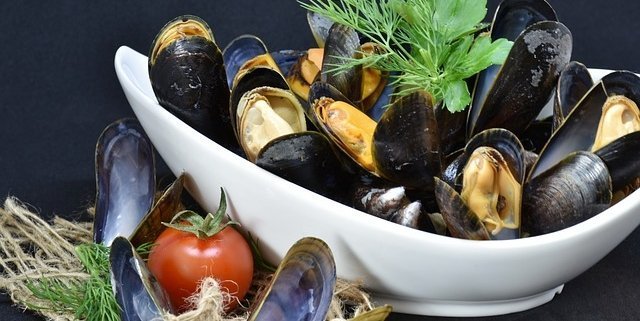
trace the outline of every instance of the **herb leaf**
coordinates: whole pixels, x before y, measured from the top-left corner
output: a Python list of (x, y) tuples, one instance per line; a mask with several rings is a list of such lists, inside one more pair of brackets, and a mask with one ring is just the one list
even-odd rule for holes
[(399, 87), (397, 95), (404, 95), (416, 90), (424, 90), (429, 92), (439, 101), (444, 101), (446, 107), (452, 112), (464, 110), (470, 102), (469, 90), (464, 80), (494, 64), (502, 64), (506, 58), (511, 47), (512, 43), (504, 39), (492, 41), (487, 34), (475, 35), (486, 26), (482, 21), (487, 13), (486, 0), (311, 0), (306, 2), (298, 0), (303, 8), (327, 17), (335, 22), (349, 26), (382, 47), (380, 53), (354, 58), (343, 59), (341, 64), (333, 66), (332, 72), (344, 71), (358, 65), (371, 66), (384, 71), (402, 73), (393, 83)]

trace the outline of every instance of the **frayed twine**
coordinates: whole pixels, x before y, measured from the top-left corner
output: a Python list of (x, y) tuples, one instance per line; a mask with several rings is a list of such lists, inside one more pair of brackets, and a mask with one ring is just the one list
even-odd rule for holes
[[(92, 222), (71, 222), (56, 216), (51, 224), (45, 221), (14, 197), (8, 197), (0, 211), (0, 266), (2, 270), (0, 277), (0, 290), (9, 294), (13, 302), (25, 309), (29, 308), (33, 309), (50, 320), (65, 321), (75, 320), (74, 311), (61, 310), (59, 304), (35, 297), (27, 286), (31, 282), (41, 279), (55, 278), (66, 284), (71, 284), (86, 281), (89, 277), (75, 252), (75, 247), (80, 244), (92, 242)], [(361, 289), (361, 282), (354, 283), (338, 279), (334, 294), (326, 320), (334, 321), (353, 320), (384, 320), (391, 310), (388, 306), (375, 309), (368, 294)], [(207, 278), (201, 283), (200, 290), (191, 299), (194, 309), (178, 316), (166, 314), (163, 319), (171, 321), (246, 321), (248, 316), (249, 303), (241, 304), (234, 314), (225, 315), (223, 304), (226, 292), (221, 291), (219, 284), (215, 279)], [(257, 270), (248, 300), (254, 299), (269, 283), (273, 274)], [(375, 318), (363, 317), (368, 314), (377, 316)], [(92, 208), (86, 211), (91, 214)]]

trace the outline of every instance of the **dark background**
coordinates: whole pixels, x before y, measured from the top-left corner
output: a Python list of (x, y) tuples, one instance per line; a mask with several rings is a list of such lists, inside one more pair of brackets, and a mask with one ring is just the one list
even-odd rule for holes
[[(113, 58), (117, 47), (125, 45), (146, 54), (157, 31), (169, 20), (181, 14), (198, 14), (211, 25), (219, 44), (223, 47), (236, 36), (248, 33), (260, 36), (271, 50), (288, 49), (305, 49), (314, 43), (307, 28), (305, 14), (294, 0), (262, 1), (95, 1), (1, 1), (0, 7), (3, 17), (0, 21), (0, 196), (13, 195), (30, 204), (47, 218), (55, 214), (76, 219), (95, 198), (94, 155), (95, 143), (102, 129), (114, 120), (133, 115), (122, 92), (113, 68)], [(640, 320), (640, 231), (636, 231), (603, 260), (578, 278), (567, 283), (562, 294), (546, 305), (524, 312), (499, 317), (468, 319), (477, 320)], [(638, 37), (640, 2), (619, 0), (599, 1), (556, 1), (551, 1), (561, 19), (572, 31), (574, 40), (574, 58), (592, 68), (625, 69), (640, 72)], [(0, 320), (40, 320), (36, 316), (13, 307), (3, 294), (0, 298)], [(395, 314), (390, 320), (442, 320), (446, 318), (411, 316)], [(498, 1), (489, 1), (489, 16), (492, 16)], [(159, 175), (167, 174), (164, 165), (160, 164)]]

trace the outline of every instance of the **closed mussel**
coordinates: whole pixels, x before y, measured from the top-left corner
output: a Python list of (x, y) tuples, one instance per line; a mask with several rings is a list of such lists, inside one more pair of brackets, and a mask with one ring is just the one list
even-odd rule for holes
[(274, 174), (298, 185), (339, 202), (344, 202), (346, 186), (349, 186), (350, 176), (344, 169), (333, 149), (332, 144), (324, 135), (315, 131), (303, 131), (282, 136), (274, 139), (267, 143), (259, 152), (256, 158), (256, 164)]
[(200, 17), (185, 15), (176, 18), (165, 25), (156, 36), (149, 55), (149, 75), (153, 90), (160, 105), (199, 132), (233, 151), (237, 151), (237, 145), (233, 137), (228, 109), (229, 91), (227, 84), (222, 55), (216, 43), (212, 32), (208, 25)]
[[(497, 9), (491, 24), (490, 33), (493, 40), (504, 38), (510, 41), (515, 41), (518, 36), (528, 27), (533, 24), (542, 21), (557, 21), (557, 16), (551, 5), (544, 0), (506, 0), (501, 2)], [(477, 76), (473, 92), (473, 101), (469, 111), (469, 123), (475, 122), (481, 109), (481, 106), (485, 100), (495, 81), (501, 66), (494, 65), (480, 72)]]
[(457, 162), (461, 168), (458, 174), (453, 174), (455, 180), (461, 180), (461, 190), (458, 191), (447, 183), (437, 178), (435, 180), (435, 196), (443, 217), (452, 236), (461, 238), (482, 239), (506, 239), (519, 238), (520, 232), (522, 187), (525, 173), (524, 150), (516, 136), (512, 133), (504, 129), (490, 129), (482, 132), (473, 137), (467, 144), (464, 152)]
[(527, 234), (533, 236), (553, 232), (581, 222), (599, 213), (609, 207), (612, 197), (612, 191), (611, 178), (604, 162), (596, 155), (590, 152), (579, 151), (569, 155), (559, 163), (526, 183), (523, 201), (523, 231)]
[(399, 99), (389, 106), (380, 119), (374, 131), (372, 153), (376, 171), (379, 175), (391, 181), (402, 185), (408, 188), (422, 190), (430, 194), (433, 190), (433, 177), (440, 176), (442, 171), (443, 157), (440, 151), (440, 141), (438, 124), (435, 115), (433, 98), (426, 92), (417, 91)]

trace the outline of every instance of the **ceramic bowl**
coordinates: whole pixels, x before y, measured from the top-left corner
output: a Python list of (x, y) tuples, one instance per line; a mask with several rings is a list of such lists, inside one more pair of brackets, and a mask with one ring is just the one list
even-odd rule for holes
[[(258, 238), (266, 257), (275, 263), (282, 258), (291, 245), (304, 236), (315, 236), (327, 242), (333, 251), (339, 277), (351, 280), (362, 280), (379, 304), (392, 304), (395, 311), (414, 314), (452, 316), (481, 316), (502, 314), (525, 310), (548, 302), (563, 289), (564, 283), (583, 273), (606, 255), (632, 232), (640, 222), (640, 191), (635, 192), (616, 205), (589, 220), (557, 232), (535, 237), (503, 241), (471, 241), (436, 235), (408, 228), (377, 218), (318, 195), (265, 171), (201, 135), (158, 105), (149, 81), (146, 57), (127, 47), (120, 47), (115, 56), (115, 69), (124, 92), (132, 108), (157, 150), (174, 174), (187, 173), (187, 189), (206, 210), (212, 211), (217, 208), (221, 186), (227, 191), (230, 215)], [(593, 70), (594, 81), (608, 71)]]

